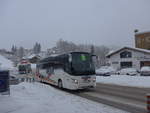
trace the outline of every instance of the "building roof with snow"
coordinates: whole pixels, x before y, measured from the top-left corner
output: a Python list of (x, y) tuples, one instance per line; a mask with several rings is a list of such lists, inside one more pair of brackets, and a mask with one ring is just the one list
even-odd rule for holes
[(150, 50), (143, 49), (139, 48), (128, 47), (124, 47), (122, 48), (117, 50), (106, 55), (106, 57), (109, 57), (125, 49), (136, 51), (148, 54), (150, 54)]
[(146, 31), (144, 32), (136, 32), (135, 35), (142, 35), (140, 34), (150, 35), (150, 31)]
[(35, 57), (41, 58), (39, 57), (41, 56), (34, 54), (33, 54), (29, 56), (26, 56), (27, 59), (31, 59)]

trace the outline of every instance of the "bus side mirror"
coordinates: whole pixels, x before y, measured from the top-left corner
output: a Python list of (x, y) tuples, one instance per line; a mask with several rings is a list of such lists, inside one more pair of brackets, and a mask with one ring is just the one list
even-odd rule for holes
[(46, 73), (50, 74), (49, 73), (49, 69), (46, 69)]
[(96, 59), (97, 61), (98, 57), (97, 55), (91, 55), (92, 57), (92, 59)]

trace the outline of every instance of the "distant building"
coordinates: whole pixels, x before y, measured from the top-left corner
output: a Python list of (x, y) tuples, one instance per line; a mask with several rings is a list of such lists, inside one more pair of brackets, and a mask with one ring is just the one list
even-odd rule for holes
[(31, 54), (31, 55), (23, 57), (22, 60), (26, 60), (30, 62), (30, 63), (34, 63), (38, 62), (41, 58), (40, 55), (36, 54)]
[(116, 51), (110, 53), (106, 56), (108, 59), (108, 63), (113, 67), (118, 70), (124, 68), (129, 68), (129, 67), (138, 69), (138, 70), (143, 66), (150, 66), (150, 50), (142, 49), (138, 48), (124, 47)]
[(150, 32), (142, 32), (144, 33), (135, 32), (135, 47), (138, 48), (146, 49), (150, 50)]
[(60, 53), (57, 47), (54, 47), (50, 49), (47, 49), (47, 56), (49, 56), (53, 54), (59, 54)]

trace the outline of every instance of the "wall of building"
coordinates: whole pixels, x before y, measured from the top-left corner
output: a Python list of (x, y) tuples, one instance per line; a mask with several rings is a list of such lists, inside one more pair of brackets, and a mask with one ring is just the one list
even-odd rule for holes
[[(114, 67), (114, 68), (118, 70), (121, 69), (120, 64), (120, 62), (132, 62), (132, 67), (138, 69), (138, 71), (141, 67), (140, 62), (143, 61), (150, 61), (150, 54), (146, 54), (142, 52), (135, 51), (126, 49), (123, 50), (113, 55), (109, 58), (109, 61), (110, 65)], [(120, 53), (124, 51), (128, 51), (132, 53), (132, 58), (120, 58)]]
[(144, 33), (136, 33), (135, 36), (135, 44), (136, 48), (138, 48), (149, 49), (150, 51), (150, 32), (146, 32)]

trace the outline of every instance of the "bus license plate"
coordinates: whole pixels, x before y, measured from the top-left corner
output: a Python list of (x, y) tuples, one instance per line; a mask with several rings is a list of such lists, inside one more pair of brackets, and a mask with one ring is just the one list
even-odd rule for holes
[(92, 77), (82, 77), (83, 81), (86, 82), (90, 82), (90, 78)]

